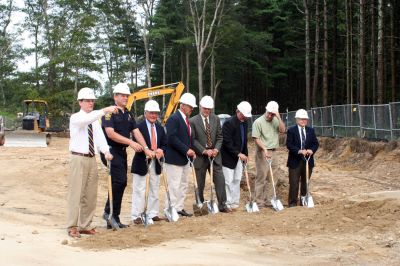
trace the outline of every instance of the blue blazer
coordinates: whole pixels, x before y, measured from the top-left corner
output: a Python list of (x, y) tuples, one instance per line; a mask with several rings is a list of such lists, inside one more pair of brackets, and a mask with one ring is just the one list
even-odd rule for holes
[[(301, 148), (301, 140), (297, 124), (291, 127), (287, 131), (287, 136), (286, 145), (289, 151), (287, 163), (287, 167), (292, 168), (296, 168), (299, 164), (304, 159), (303, 155), (298, 154), (298, 152)], [(319, 146), (318, 140), (316, 136), (313, 128), (306, 126), (305, 128), (306, 134), (306, 138), (305, 149), (311, 149), (315, 155), (315, 153)], [(309, 161), (309, 166), (312, 167), (314, 166), (314, 160), (313, 155)]]
[[(142, 176), (147, 174), (146, 156), (144, 152), (136, 152), (134, 157), (132, 161), (131, 172)], [(160, 124), (156, 123), (155, 125), (157, 136), (157, 147), (161, 149), (165, 152), (167, 140), (166, 134), (164, 128)], [(138, 128), (143, 136), (147, 146), (151, 148), (151, 137), (147, 127), (146, 120), (145, 120), (138, 124)], [(156, 174), (161, 174), (161, 167), (156, 160)]]
[(238, 162), (238, 156), (240, 152), (248, 156), (247, 137), (248, 123), (246, 120), (244, 123), (244, 130), (245, 134), (244, 141), (244, 145), (243, 151), (239, 150), (241, 149), (242, 142), (240, 128), (240, 122), (236, 114), (231, 117), (223, 124), (222, 131), (223, 137), (223, 141), (221, 149), (222, 163), (223, 166), (231, 169), (235, 168)]
[(178, 110), (173, 115), (171, 115), (167, 121), (166, 125), (167, 133), (167, 145), (165, 155), (165, 162), (169, 164), (183, 166), (188, 163), (187, 155), (187, 151), (191, 148), (193, 141), (189, 135), (186, 123)]

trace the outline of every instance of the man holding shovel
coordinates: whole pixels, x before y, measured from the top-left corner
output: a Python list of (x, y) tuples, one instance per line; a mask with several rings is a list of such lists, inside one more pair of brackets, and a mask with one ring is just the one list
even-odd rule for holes
[(270, 206), (273, 192), (271, 182), (271, 174), (266, 160), (270, 160), (273, 175), (278, 166), (276, 161), (277, 157), (275, 156), (276, 150), (279, 146), (279, 133), (285, 133), (285, 126), (280, 116), (278, 103), (274, 101), (267, 102), (266, 113), (254, 121), (252, 128), (252, 136), (255, 141), (256, 147), (256, 153), (255, 157), (256, 167), (255, 192), (255, 199), (259, 208)]
[(164, 157), (164, 151), (166, 147), (167, 140), (164, 128), (157, 122), (160, 110), (159, 105), (155, 100), (150, 100), (145, 104), (144, 111), (145, 120), (138, 125), (138, 128), (142, 134), (147, 145), (153, 154), (153, 162), (149, 170), (147, 167), (146, 156), (145, 152), (136, 152), (132, 162), (131, 172), (134, 174), (132, 179), (133, 183), (132, 204), (132, 220), (134, 224), (142, 224), (141, 214), (144, 209), (146, 185), (146, 176), (150, 171), (150, 183), (147, 209), (149, 218), (156, 222), (166, 220), (158, 216), (159, 210), (159, 185), (160, 181), (161, 167), (158, 160)]
[[(170, 190), (170, 197), (172, 204), (181, 216), (191, 217), (193, 214), (189, 213), (184, 210), (184, 203), (188, 187), (188, 178), (190, 171), (190, 169), (188, 158), (193, 161), (196, 157), (195, 151), (192, 148), (193, 143), (192, 134), (192, 130), (190, 126), (189, 118), (194, 108), (197, 107), (196, 103), (196, 99), (194, 95), (190, 93), (184, 93), (180, 99), (180, 107), (174, 114), (170, 116), (166, 123), (167, 135), (167, 143), (165, 159), (165, 169)], [(168, 201), (166, 196), (165, 205), (166, 209), (168, 206)]]
[[(103, 129), (106, 134), (107, 141), (111, 149), (111, 153), (114, 157), (111, 163), (111, 168), (113, 204), (113, 217), (120, 228), (125, 228), (128, 226), (121, 223), (120, 219), (121, 205), (124, 192), (127, 182), (127, 155), (126, 148), (130, 147), (137, 152), (144, 151), (150, 158), (152, 154), (146, 144), (141, 133), (137, 127), (134, 119), (129, 112), (126, 107), (130, 91), (128, 85), (125, 83), (118, 83), (113, 90), (115, 104), (118, 111), (114, 114), (106, 115), (102, 120), (102, 125)], [(107, 228), (111, 229), (112, 227), (108, 220), (110, 212), (110, 202), (108, 198), (104, 210), (103, 218), (107, 221)], [(131, 140), (131, 133), (134, 137), (135, 141)]]
[(289, 151), (288, 156), (287, 165), (289, 172), (289, 197), (288, 201), (289, 207), (297, 207), (299, 187), (299, 182), (301, 182), (300, 190), (301, 196), (305, 197), (307, 192), (306, 167), (306, 159), (309, 159), (309, 179), (311, 176), (312, 170), (314, 166), (314, 160), (313, 156), (319, 146), (318, 139), (317, 139), (313, 128), (307, 126), (309, 118), (307, 111), (303, 109), (299, 109), (295, 114), (296, 124), (288, 129), (286, 145)]
[(250, 104), (246, 101), (242, 101), (237, 106), (236, 114), (231, 117), (224, 123), (222, 128), (223, 142), (221, 149), (222, 163), (222, 168), (225, 179), (225, 186), (227, 198), (227, 205), (230, 209), (235, 210), (239, 207), (240, 193), (240, 185), (243, 169), (243, 162), (247, 163), (248, 159), (247, 134), (248, 124), (247, 119), (252, 116), (251, 112), (252, 108)]
[(220, 150), (222, 145), (222, 132), (219, 118), (211, 111), (214, 107), (214, 100), (209, 96), (204, 96), (200, 101), (200, 113), (190, 119), (191, 127), (193, 131), (193, 147), (196, 153), (196, 160), (194, 161), (194, 165), (196, 172), (200, 200), (204, 204), (204, 190), (207, 171), (211, 171), (210, 166), (210, 160), (213, 159), (213, 180), (218, 201), (218, 207), (219, 211), (227, 213), (232, 212), (230, 208), (226, 206), (226, 201), (225, 180), (222, 171), (222, 162), (220, 154)]
[(96, 208), (98, 183), (98, 178), (97, 165), (95, 155), (100, 150), (108, 161), (113, 159), (98, 120), (104, 115), (116, 112), (117, 108), (114, 106), (107, 107), (100, 110), (93, 110), (94, 102), (96, 98), (92, 89), (88, 88), (83, 88), (79, 91), (77, 99), (81, 108), (79, 112), (72, 115), (70, 119), (70, 140), (69, 149), (71, 153), (70, 164), (70, 174), (68, 180), (68, 200), (67, 221), (68, 235), (75, 238), (80, 237), (80, 234), (88, 234), (92, 235), (96, 233), (95, 229), (91, 224)]

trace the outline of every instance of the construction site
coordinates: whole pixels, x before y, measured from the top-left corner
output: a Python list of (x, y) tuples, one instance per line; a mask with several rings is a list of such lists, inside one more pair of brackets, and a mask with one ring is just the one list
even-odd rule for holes
[[(54, 134), (49, 147), (0, 147), (1, 160), (0, 213), (0, 248), (2, 252), (1, 265), (69, 265), (76, 262), (100, 265), (130, 265), (138, 263), (145, 265), (302, 265), (347, 265), (351, 264), (372, 265), (397, 265), (400, 260), (400, 146), (398, 142), (371, 142), (358, 139), (320, 138), (320, 148), (315, 156), (316, 164), (310, 184), (310, 191), (314, 199), (314, 208), (301, 207), (287, 208), (288, 182), (286, 162), (288, 150), (283, 145), (278, 149), (279, 167), (278, 195), (284, 206), (284, 210), (278, 212), (271, 208), (266, 208), (256, 213), (247, 213), (244, 206), (248, 199), (246, 186), (242, 186), (240, 210), (233, 213), (221, 213), (189, 218), (184, 217), (173, 223), (162, 221), (149, 226), (135, 225), (117, 231), (107, 230), (105, 222), (102, 218), (102, 209), (107, 196), (107, 170), (98, 159), (99, 187), (96, 214), (94, 220), (98, 234), (75, 239), (68, 238), (65, 227), (67, 183), (69, 168), (68, 134)], [(123, 200), (121, 218), (123, 222), (130, 223), (132, 180), (128, 174), (128, 186)], [(254, 157), (254, 143), (249, 143), (249, 175), (252, 180), (255, 174)], [(184, 208), (191, 211), (194, 200), (193, 189), (189, 189)], [(162, 207), (165, 190), (161, 184), (160, 197)], [(133, 153), (132, 148), (128, 153), (128, 161), (132, 161)]]

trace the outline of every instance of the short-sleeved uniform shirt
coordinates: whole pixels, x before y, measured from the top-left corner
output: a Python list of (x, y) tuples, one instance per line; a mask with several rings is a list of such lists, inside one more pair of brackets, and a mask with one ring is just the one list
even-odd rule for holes
[(265, 115), (265, 114), (255, 120), (252, 127), (252, 137), (260, 139), (264, 146), (268, 149), (274, 149), (279, 147), (279, 122), (278, 118), (274, 117), (271, 122), (267, 121)]
[(134, 119), (126, 108), (124, 112), (122, 110), (118, 109), (118, 113), (114, 114), (110, 113), (105, 115), (102, 119), (102, 125), (108, 144), (108, 145), (116, 147), (126, 147), (129, 145), (122, 144), (114, 141), (109, 138), (105, 132), (105, 127), (109, 127), (113, 128), (115, 132), (125, 137), (130, 138), (131, 131), (137, 128), (136, 123)]

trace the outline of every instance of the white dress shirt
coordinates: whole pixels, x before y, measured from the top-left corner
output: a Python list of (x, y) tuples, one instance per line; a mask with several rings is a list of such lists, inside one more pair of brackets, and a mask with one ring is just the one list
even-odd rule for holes
[(305, 127), (304, 128), (298, 125), (298, 130), (300, 138), (301, 143), (302, 145), (302, 143), (301, 133), (302, 129), (305, 137), (305, 141), (307, 138)]
[[(186, 116), (179, 108), (178, 110), (184, 120), (185, 124), (187, 124), (186, 121)], [(189, 133), (191, 137), (191, 132), (192, 134), (191, 130), (191, 127), (189, 127)]]
[(69, 150), (72, 152), (87, 154), (89, 153), (88, 126), (90, 124), (92, 124), (93, 132), (93, 137), (95, 152), (97, 154), (99, 149), (103, 153), (109, 152), (109, 147), (107, 143), (106, 139), (100, 125), (99, 120), (105, 113), (101, 110), (95, 110), (87, 113), (81, 110), (80, 111), (71, 115), (70, 122), (70, 141)]

